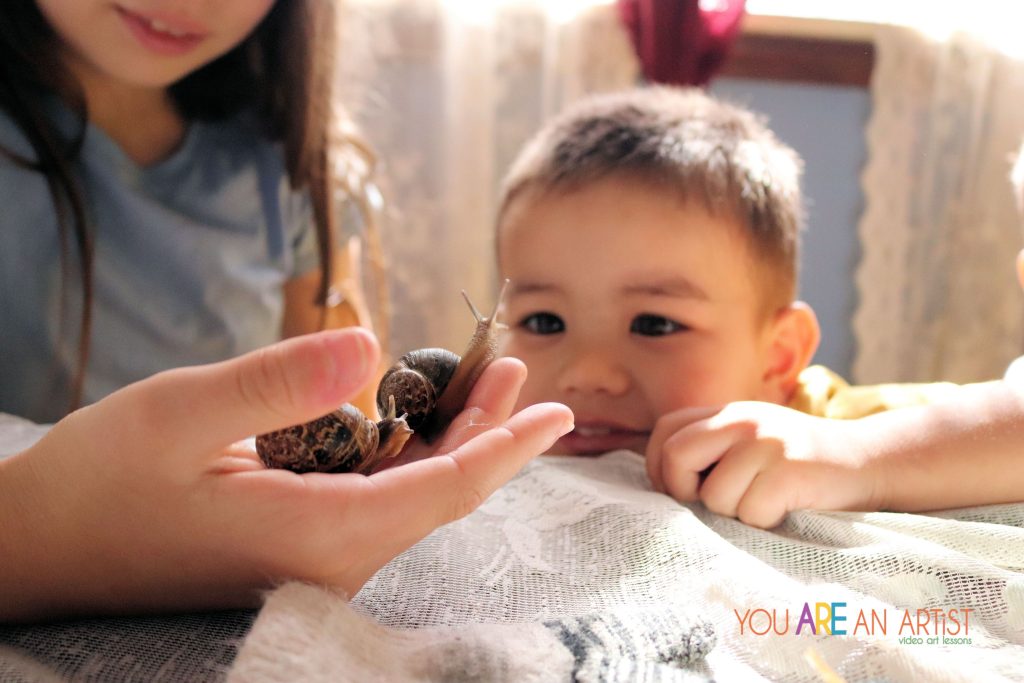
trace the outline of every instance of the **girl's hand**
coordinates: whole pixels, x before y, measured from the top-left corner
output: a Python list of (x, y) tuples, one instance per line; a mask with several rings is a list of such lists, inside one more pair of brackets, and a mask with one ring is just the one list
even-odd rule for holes
[(716, 408), (683, 409), (663, 416), (654, 428), (647, 452), (647, 470), (654, 488), (682, 502), (701, 500), (711, 512), (734, 517), (750, 525), (766, 528), (778, 525), (789, 511), (800, 509), (879, 509), (881, 476), (856, 440), (856, 422), (818, 418), (773, 403), (739, 402)]
[(466, 515), (571, 427), (572, 414), (560, 404), (536, 404), (510, 417), (526, 368), (513, 358), (495, 361), (480, 378), (464, 411), (442, 440), (437, 454), (366, 476), (351, 474), (300, 474), (264, 468), (249, 436), (309, 420), (343, 403), (371, 378), (379, 360), (379, 347), (370, 333), (353, 328), (298, 337), (230, 361), (165, 372), (128, 387), (63, 419), (34, 446), (0, 464), (0, 622), (72, 615), (256, 606), (261, 591), (289, 578), (333, 585), (352, 595), (384, 564), (438, 527)]

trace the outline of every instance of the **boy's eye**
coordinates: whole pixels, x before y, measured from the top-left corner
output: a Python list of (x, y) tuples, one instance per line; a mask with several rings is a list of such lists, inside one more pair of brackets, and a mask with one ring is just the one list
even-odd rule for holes
[(546, 312), (540, 312), (531, 314), (523, 318), (518, 325), (533, 334), (542, 335), (547, 335), (560, 333), (564, 331), (565, 327), (564, 323), (561, 318), (554, 314)]
[(650, 314), (642, 314), (635, 317), (632, 321), (630, 327), (630, 333), (646, 336), (661, 336), (673, 334), (688, 329), (684, 325), (662, 316)]

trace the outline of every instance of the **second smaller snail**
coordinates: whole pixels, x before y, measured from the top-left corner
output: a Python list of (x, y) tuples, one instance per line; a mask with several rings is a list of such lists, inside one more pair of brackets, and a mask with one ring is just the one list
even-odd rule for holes
[(396, 456), (413, 433), (403, 417), (396, 416), (393, 399), (382, 420), (375, 423), (369, 419), (356, 407), (348, 403), (315, 420), (258, 436), (256, 440), (256, 449), (260, 458), (268, 467), (291, 470), (298, 473), (311, 472), (353, 472), (365, 474), (371, 472), (378, 463), (387, 458)]
[(463, 408), (471, 390), (482, 372), (497, 354), (497, 337), (502, 325), (495, 320), (508, 283), (506, 279), (491, 316), (483, 317), (466, 295), (462, 293), (478, 324), (462, 358), (452, 352), (441, 348), (418, 349), (405, 354), (384, 374), (378, 387), (376, 399), (378, 410), (383, 417), (378, 423), (370, 420), (356, 407), (347, 403), (328, 414), (309, 422), (260, 435), (256, 439), (256, 451), (267, 467), (286, 469), (297, 472), (344, 472), (369, 473), (383, 460), (397, 455), (414, 432), (429, 443), (442, 433)]

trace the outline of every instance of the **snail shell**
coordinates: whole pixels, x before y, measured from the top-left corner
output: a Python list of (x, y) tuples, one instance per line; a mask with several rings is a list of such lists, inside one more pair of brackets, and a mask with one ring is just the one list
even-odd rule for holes
[(309, 422), (259, 436), (256, 441), (257, 453), (268, 466), (299, 472), (323, 472), (354, 471), (366, 453), (375, 453), (379, 443), (379, 433), (374, 423), (366, 418), (356, 407), (346, 403), (334, 411)]
[(470, 392), (483, 371), (497, 355), (498, 332), (505, 327), (497, 322), (497, 313), (508, 285), (505, 280), (491, 316), (482, 316), (463, 290), (462, 295), (478, 323), (465, 353), (460, 357), (449, 350), (437, 348), (421, 349), (407, 353), (384, 375), (379, 385), (376, 400), (380, 411), (393, 396), (398, 412), (407, 414), (410, 426), (428, 443), (434, 440), (464, 408)]
[(336, 410), (312, 421), (261, 435), (256, 438), (256, 451), (267, 467), (286, 469), (295, 472), (345, 472), (370, 473), (381, 460), (397, 455), (415, 430), (428, 443), (445, 430), (457, 414), (461, 412), (478, 377), (497, 354), (497, 334), (504, 326), (496, 322), (497, 312), (508, 284), (506, 279), (491, 316), (482, 316), (463, 291), (463, 296), (477, 321), (476, 330), (463, 357), (441, 348), (420, 349), (405, 354), (383, 377), (378, 388), (377, 407), (384, 418), (376, 423), (366, 418), (358, 408), (347, 403)]
[(391, 398), (395, 401), (397, 409), (406, 415), (409, 426), (415, 431), (420, 431), (434, 411), (438, 399), (446, 389), (461, 360), (457, 354), (442, 348), (429, 348), (412, 351), (402, 356), (382, 377), (376, 398), (379, 411)]
[(383, 419), (376, 423), (370, 420), (355, 406), (346, 403), (334, 411), (309, 422), (258, 436), (256, 440), (257, 454), (268, 467), (286, 469), (295, 472), (323, 472), (332, 473), (349, 472), (368, 473), (383, 459), (397, 455), (412, 433), (402, 416), (397, 418), (392, 400)]

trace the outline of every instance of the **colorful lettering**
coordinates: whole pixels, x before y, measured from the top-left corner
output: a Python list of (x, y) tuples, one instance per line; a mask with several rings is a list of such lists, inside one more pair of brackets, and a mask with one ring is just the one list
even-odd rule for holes
[(817, 634), (814, 623), (813, 617), (812, 617), (808, 603), (805, 603), (796, 630), (796, 635), (800, 635), (801, 630), (804, 624), (806, 623), (810, 625), (811, 632), (812, 636)]
[[(816, 603), (816, 626), (820, 627), (822, 632), (826, 634), (831, 634), (829, 623), (831, 618), (831, 607), (829, 603), (822, 603)], [(822, 607), (825, 611), (826, 614), (822, 615)]]
[(910, 610), (904, 610), (904, 614), (901, 623), (899, 631), (899, 635), (902, 635), (905, 627), (909, 627), (911, 633), (913, 636), (914, 632), (913, 622), (910, 616)]
[(847, 633), (845, 629), (837, 629), (837, 622), (846, 622), (846, 616), (840, 616), (838, 612), (838, 608), (847, 606), (847, 602), (833, 602), (831, 605), (831, 611), (832, 615), (831, 620), (831, 634), (836, 635), (846, 635)]
[(750, 614), (749, 608), (741, 619), (740, 615), (738, 610), (734, 609), (734, 613), (739, 621), (740, 629), (740, 635), (743, 635), (744, 627), (744, 623)]

